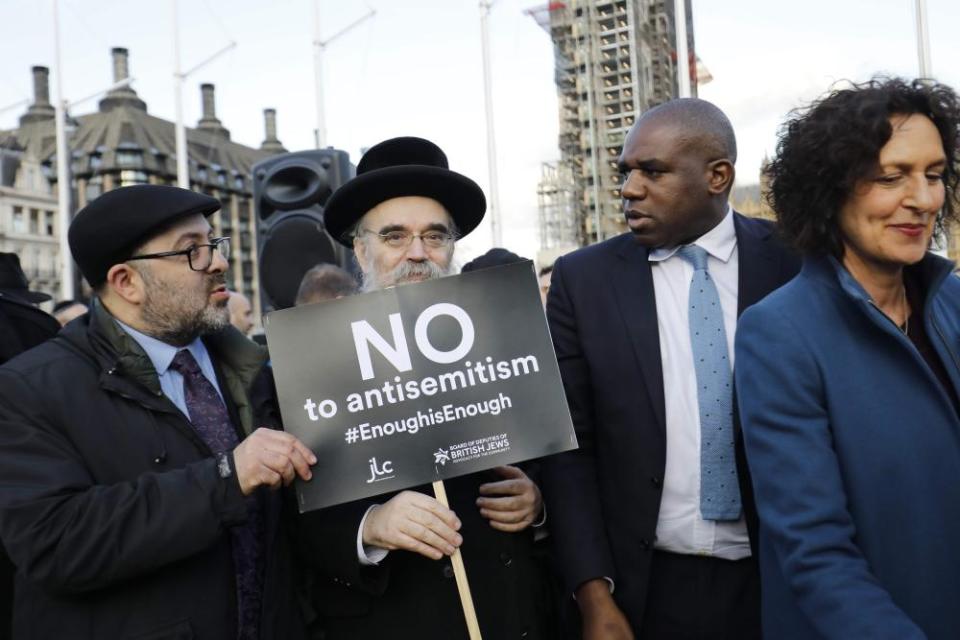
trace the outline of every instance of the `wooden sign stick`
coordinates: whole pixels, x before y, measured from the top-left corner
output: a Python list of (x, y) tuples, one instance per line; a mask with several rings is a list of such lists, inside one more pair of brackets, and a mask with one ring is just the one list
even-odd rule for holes
[[(452, 564), (460, 598), (466, 621), (470, 640), (482, 640), (478, 621), (460, 549), (458, 547), (451, 557)], [(443, 481), (436, 481), (432, 483), (436, 499), (448, 509), (449, 505)]]

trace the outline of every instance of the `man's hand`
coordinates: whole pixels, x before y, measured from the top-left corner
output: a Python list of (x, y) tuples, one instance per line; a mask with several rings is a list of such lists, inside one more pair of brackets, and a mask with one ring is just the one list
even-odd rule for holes
[(434, 498), (418, 492), (403, 491), (385, 503), (372, 509), (364, 522), (362, 537), (364, 544), (390, 550), (400, 549), (415, 552), (434, 560), (451, 555), (462, 542), (462, 537), (458, 532), (462, 524), (455, 513)]
[(522, 470), (514, 466), (501, 466), (494, 469), (504, 480), (484, 484), (479, 487), (480, 497), (476, 502), (482, 516), (488, 520), (493, 528), (507, 532), (520, 532), (537, 520), (542, 510), (542, 497), (539, 489)]
[(613, 599), (608, 581), (601, 578), (585, 582), (576, 589), (576, 599), (581, 612), (583, 640), (634, 640), (634, 635), (626, 618)]
[(259, 428), (236, 447), (233, 452), (235, 470), (243, 495), (250, 495), (257, 487), (265, 485), (274, 488), (284, 485), (289, 485), (297, 475), (304, 480), (309, 480), (312, 476), (310, 466), (316, 463), (317, 459), (309, 449), (295, 437), (285, 432), (266, 428)]

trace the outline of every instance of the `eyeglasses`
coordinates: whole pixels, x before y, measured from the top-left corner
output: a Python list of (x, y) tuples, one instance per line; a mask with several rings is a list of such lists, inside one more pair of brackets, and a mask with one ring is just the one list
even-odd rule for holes
[(416, 234), (402, 230), (395, 230), (384, 233), (380, 233), (367, 229), (363, 229), (363, 233), (368, 233), (378, 236), (383, 243), (392, 248), (400, 249), (409, 247), (415, 238), (419, 238), (426, 247), (432, 249), (438, 249), (448, 246), (454, 239), (454, 234), (447, 232), (435, 230), (430, 231), (420, 234)]
[(210, 268), (213, 258), (214, 250), (218, 251), (225, 260), (229, 261), (230, 253), (230, 237), (218, 237), (210, 239), (210, 244), (193, 245), (182, 250), (132, 256), (127, 261), (170, 257), (182, 255), (186, 255), (191, 270), (198, 271), (205, 271)]

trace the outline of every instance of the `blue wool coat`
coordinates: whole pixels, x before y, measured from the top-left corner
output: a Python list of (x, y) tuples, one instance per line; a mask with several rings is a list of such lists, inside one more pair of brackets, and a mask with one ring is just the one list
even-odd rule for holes
[[(808, 258), (799, 276), (742, 315), (736, 337), (736, 383), (745, 444), (761, 523), (759, 534), (764, 636), (773, 639), (954, 639), (960, 637), (960, 419), (948, 395), (909, 339), (870, 300), (866, 292), (834, 258)], [(930, 254), (914, 267), (925, 289), (924, 326), (955, 388), (960, 394), (960, 278), (951, 275), (954, 264)]]

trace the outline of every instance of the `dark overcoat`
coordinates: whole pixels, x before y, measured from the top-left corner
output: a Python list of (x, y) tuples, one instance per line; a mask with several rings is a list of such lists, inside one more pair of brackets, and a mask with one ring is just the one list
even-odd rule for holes
[[(87, 315), (69, 324), (57, 337), (0, 367), (0, 536), (17, 568), (13, 634), (18, 638), (44, 640), (52, 638), (192, 638), (236, 640), (237, 602), (229, 529), (246, 521), (246, 508), (236, 477), (221, 478), (214, 457), (183, 415), (163, 394), (151, 360), (98, 303)], [(241, 438), (268, 417), (256, 417), (248, 393), (266, 358), (259, 348), (231, 328), (204, 340), (217, 370), (219, 384)], [(259, 496), (266, 519), (263, 638), (298, 638), (301, 630), (290, 587), (290, 568), (281, 531), (278, 495), (264, 492)]]
[[(0, 365), (23, 352), (36, 346), (56, 335), (60, 329), (60, 324), (53, 317), (32, 305), (13, 296), (0, 292)], [(10, 638), (13, 596), (13, 582), (14, 568), (5, 551), (0, 550), (0, 640)]]
[(23, 352), (40, 344), (58, 333), (60, 326), (56, 319), (36, 307), (13, 296), (0, 292), (0, 365)]

